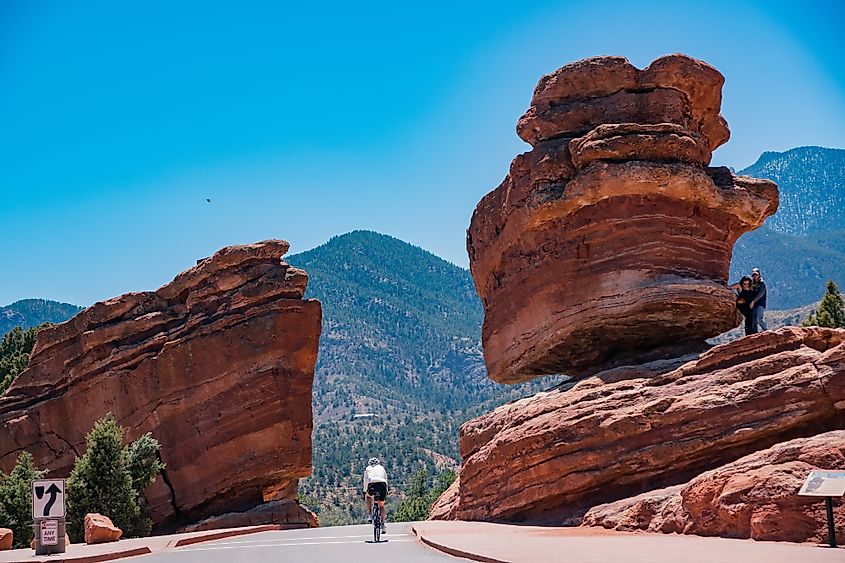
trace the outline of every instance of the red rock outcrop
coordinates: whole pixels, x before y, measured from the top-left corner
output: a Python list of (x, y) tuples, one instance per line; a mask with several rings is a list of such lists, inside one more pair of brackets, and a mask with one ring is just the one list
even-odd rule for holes
[(319, 527), (319, 522), (315, 514), (292, 499), (287, 499), (265, 503), (245, 512), (229, 513), (213, 517), (185, 527), (179, 530), (178, 533), (203, 531), (214, 529), (251, 526), (263, 524), (278, 524), (284, 529), (294, 529), (314, 527)]
[(90, 513), (85, 515), (84, 520), (84, 542), (87, 544), (94, 544), (107, 543), (117, 541), (122, 537), (122, 530), (114, 525), (112, 521), (106, 516), (96, 513)]
[(725, 287), (733, 245), (740, 234), (756, 228), (777, 209), (777, 187), (770, 181), (734, 176), (726, 169), (706, 168), (713, 150), (730, 137), (720, 110), (723, 76), (711, 66), (680, 54), (659, 58), (642, 71), (620, 57), (600, 57), (572, 63), (540, 79), (529, 109), (517, 125), (518, 134), (534, 148), (515, 158), (502, 185), (480, 200), (466, 236), (472, 274), (485, 311), (482, 339), (490, 378), (508, 384), (551, 373), (585, 376), (614, 366), (642, 362), (704, 348), (703, 341), (736, 326), (733, 294)]
[(150, 431), (162, 445), (161, 456), (167, 467), (147, 492), (156, 529), (166, 530), (218, 514), (249, 509), (283, 492), (293, 499), (298, 479), (311, 474), (312, 383), (321, 326), (321, 306), (317, 300), (303, 300), (307, 279), (306, 273), (280, 260), (289, 247), (285, 241), (265, 241), (257, 244), (224, 248), (154, 292), (131, 293), (93, 305), (65, 323), (40, 332), (28, 366), (0, 401), (0, 468), (8, 470), (21, 450), (32, 452), (37, 465), (49, 468), (53, 477), (67, 476), (75, 458), (84, 451), (85, 437), (95, 421), (111, 411), (132, 439)]
[[(811, 469), (842, 469), (845, 465), (845, 431), (834, 431), (807, 438), (795, 439), (752, 454), (717, 469), (705, 472), (683, 485), (651, 492), (591, 509), (585, 516), (583, 525), (598, 526), (620, 530), (645, 530), (653, 532), (678, 533), (777, 541), (803, 542), (808, 541), (827, 542), (826, 514), (823, 499), (796, 495)], [(845, 503), (839, 502), (833, 509), (838, 544), (845, 543)]]
[(11, 550), (13, 546), (13, 530), (6, 528), (0, 528), (0, 551), (7, 550)]
[[(685, 482), (696, 475), (782, 441), (845, 427), (845, 330), (818, 328), (783, 328), (773, 332), (765, 332), (712, 348), (698, 358), (662, 375), (648, 369), (637, 379), (621, 379), (622, 370), (614, 370), (609, 384), (600, 375), (578, 382), (574, 387), (548, 391), (498, 408), (493, 412), (463, 424), (459, 443), (463, 462), (457, 482), (436, 502), (431, 514), (434, 519), (498, 520), (561, 524), (578, 523), (589, 508), (658, 487)], [(637, 368), (628, 372), (636, 377)]]

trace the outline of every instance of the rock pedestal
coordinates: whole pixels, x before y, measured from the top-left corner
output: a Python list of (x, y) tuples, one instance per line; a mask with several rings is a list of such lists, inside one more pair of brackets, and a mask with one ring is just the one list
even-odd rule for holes
[(725, 287), (733, 244), (741, 234), (756, 228), (778, 208), (777, 187), (770, 181), (734, 176), (725, 168), (708, 168), (712, 151), (730, 137), (726, 123), (719, 113), (723, 76), (710, 65), (682, 55), (669, 55), (639, 71), (622, 57), (600, 57), (572, 63), (540, 79), (529, 109), (517, 125), (518, 134), (534, 148), (515, 158), (503, 183), (480, 201), (473, 215), (467, 237), (471, 271), (485, 311), (482, 339), (490, 378), (510, 384), (553, 372), (581, 377), (619, 365), (638, 363), (706, 348), (703, 341), (737, 325), (732, 293)]
[(112, 411), (130, 441), (149, 431), (162, 445), (161, 456), (167, 468), (146, 492), (156, 530), (167, 531), (218, 514), (252, 509), (281, 490), (294, 498), (298, 479), (311, 474), (312, 383), (321, 327), (321, 303), (303, 298), (308, 274), (280, 260), (290, 246), (285, 241), (273, 240), (249, 245), (226, 247), (155, 291), (131, 293), (93, 305), (70, 320), (40, 332), (28, 366), (0, 400), (0, 468), (9, 470), (22, 449), (32, 452), (36, 465), (50, 469), (52, 478), (68, 476), (75, 458), (84, 452), (85, 437), (97, 419)]

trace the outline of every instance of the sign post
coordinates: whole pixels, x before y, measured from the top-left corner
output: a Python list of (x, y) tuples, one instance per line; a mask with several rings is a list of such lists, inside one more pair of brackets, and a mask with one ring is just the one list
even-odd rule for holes
[(56, 553), (64, 553), (66, 549), (65, 540), (66, 534), (65, 481), (60, 479), (52, 480), (33, 480), (32, 485), (32, 502), (35, 533), (35, 543), (36, 555), (42, 555)]
[(833, 548), (837, 548), (835, 532), (833, 510), (833, 496), (842, 497), (845, 493), (845, 471), (811, 471), (800, 490), (798, 494), (802, 496), (816, 496), (825, 497), (828, 538), (828, 545)]

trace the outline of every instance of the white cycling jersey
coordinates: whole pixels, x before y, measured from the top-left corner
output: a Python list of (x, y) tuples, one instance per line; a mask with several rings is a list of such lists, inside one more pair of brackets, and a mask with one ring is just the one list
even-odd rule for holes
[(388, 481), (386, 471), (382, 465), (376, 465), (374, 466), (369, 466), (365, 469), (363, 477), (364, 488), (365, 492), (370, 483), (382, 482), (386, 484)]

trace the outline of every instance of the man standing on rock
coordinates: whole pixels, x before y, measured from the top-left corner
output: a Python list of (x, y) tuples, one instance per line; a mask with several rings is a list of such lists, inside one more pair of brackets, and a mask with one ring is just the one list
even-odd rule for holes
[(761, 275), (759, 268), (752, 268), (752, 289), (754, 292), (754, 296), (750, 304), (752, 316), (752, 324), (755, 329), (755, 333), (758, 329), (764, 332), (767, 328), (764, 317), (767, 301), (767, 292), (766, 285)]

